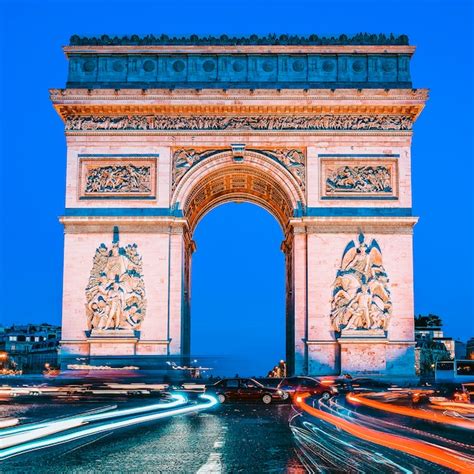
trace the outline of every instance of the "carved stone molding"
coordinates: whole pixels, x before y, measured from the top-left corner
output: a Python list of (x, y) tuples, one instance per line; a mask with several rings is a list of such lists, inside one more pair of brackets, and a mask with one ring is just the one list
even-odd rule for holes
[(328, 114), (324, 115), (271, 115), (203, 116), (134, 115), (130, 116), (86, 116), (80, 115), (67, 117), (65, 121), (65, 131), (207, 131), (227, 131), (231, 130), (274, 131), (350, 130), (369, 131), (373, 130), (386, 131), (404, 131), (412, 129), (413, 119), (410, 115), (363, 115)]
[[(187, 223), (186, 219), (173, 217), (136, 216), (63, 216), (59, 220), (64, 226), (64, 232), (67, 234), (99, 233), (112, 232), (115, 225), (119, 225), (122, 234), (132, 233), (163, 234), (171, 234), (175, 228), (183, 228), (187, 227)], [(179, 229), (176, 233), (182, 233)]]
[(351, 234), (358, 233), (362, 228), (366, 233), (381, 234), (403, 234), (412, 235), (414, 227), (418, 221), (418, 217), (411, 216), (405, 217), (369, 216), (371, 217), (355, 216), (333, 216), (329, 217), (313, 216), (312, 217), (294, 218), (290, 220), (290, 224), (295, 231), (298, 229), (309, 234), (331, 234), (338, 233)]
[[(280, 149), (248, 149), (247, 151), (265, 156), (277, 162), (290, 172), (297, 182), (303, 192), (305, 190), (306, 182), (306, 158), (303, 150), (282, 148)], [(206, 159), (226, 151), (221, 149), (215, 150), (201, 150), (180, 148), (175, 150), (173, 154), (172, 191), (174, 191), (181, 180), (188, 171), (195, 165)]]

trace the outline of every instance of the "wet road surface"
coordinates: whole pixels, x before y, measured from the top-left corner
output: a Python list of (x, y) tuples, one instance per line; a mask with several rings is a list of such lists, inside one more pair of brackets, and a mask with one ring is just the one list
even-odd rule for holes
[[(296, 397), (294, 409), (290, 404), (279, 403), (266, 406), (262, 403), (226, 403), (183, 415), (177, 412), (202, 404), (202, 396), (190, 395), (190, 403), (183, 399), (176, 413), (168, 406), (160, 411), (170, 413), (168, 417), (117, 430), (114, 421), (105, 431), (35, 451), (30, 447), (22, 454), (0, 462), (0, 472), (71, 473), (95, 472), (232, 473), (295, 473), (310, 472), (419, 473), (474, 472), (473, 448), (474, 444), (474, 412), (470, 404), (451, 405), (436, 411), (432, 405), (415, 409), (398, 401), (395, 393), (378, 394), (337, 396), (327, 400)], [(77, 415), (89, 420), (79, 431), (104, 422), (91, 419), (121, 413), (121, 420), (140, 415), (125, 416), (122, 410), (150, 408), (170, 402), (174, 398), (150, 397), (83, 396), (73, 400), (69, 395), (63, 398), (18, 397), (0, 403), (1, 417), (17, 417), (20, 421), (19, 426), (46, 421), (57, 421)], [(49, 442), (58, 435), (49, 435)]]
[[(77, 442), (45, 449), (6, 460), (1, 465), (2, 472), (60, 473), (65, 472), (172, 472), (176, 473), (207, 472), (282, 472), (299, 473), (305, 471), (296, 454), (294, 439), (288, 423), (291, 407), (286, 404), (271, 405), (235, 403), (222, 405), (207, 412), (178, 416), (136, 428), (122, 430), (93, 438), (84, 439)], [(62, 404), (37, 403), (30, 405), (9, 405), (8, 416), (23, 416), (22, 422), (38, 421), (55, 416), (67, 416), (109, 404), (91, 403), (85, 404)]]

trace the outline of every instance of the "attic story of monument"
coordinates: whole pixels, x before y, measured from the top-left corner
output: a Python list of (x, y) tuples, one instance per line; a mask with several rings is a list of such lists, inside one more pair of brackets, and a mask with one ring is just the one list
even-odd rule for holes
[(64, 49), (70, 66), (66, 88), (50, 90), (53, 105), (64, 122), (67, 147), (66, 209), (61, 219), (65, 229), (62, 364), (76, 363), (78, 359), (100, 364), (152, 366), (172, 359), (185, 361), (191, 357), (191, 260), (196, 247), (192, 235), (199, 220), (214, 207), (229, 201), (247, 201), (262, 206), (275, 216), (284, 231), (283, 249), (286, 263), (286, 348), (289, 372), (303, 374), (371, 373), (406, 376), (414, 375), (413, 292), (413, 228), (418, 219), (412, 215), (411, 188), (411, 142), (414, 124), (428, 97), (427, 89), (413, 89), (409, 65), (415, 49), (405, 36), (359, 34), (353, 37), (279, 36), (236, 38), (144, 36), (84, 38), (75, 35)]

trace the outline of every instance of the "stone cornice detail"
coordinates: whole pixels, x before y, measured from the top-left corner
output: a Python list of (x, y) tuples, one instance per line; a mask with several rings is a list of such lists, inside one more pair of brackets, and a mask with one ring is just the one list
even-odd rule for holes
[(229, 45), (202, 45), (198, 46), (186, 45), (181, 46), (175, 45), (150, 45), (136, 46), (130, 45), (114, 46), (110, 45), (96, 46), (89, 45), (87, 46), (64, 46), (63, 51), (67, 57), (72, 54), (144, 54), (165, 54), (182, 53), (201, 54), (205, 53), (210, 54), (249, 54), (247, 53), (264, 54), (388, 54), (405, 54), (411, 56), (415, 53), (416, 47), (409, 45), (375, 45), (242, 45), (237, 47)]
[(101, 233), (106, 232), (114, 226), (119, 226), (121, 232), (161, 233), (178, 234), (182, 234), (187, 226), (187, 220), (183, 218), (178, 218), (163, 216), (61, 216), (59, 219), (60, 223), (64, 225), (64, 232), (68, 234), (80, 233), (84, 232), (91, 233)]
[(294, 228), (295, 232), (305, 232), (309, 234), (316, 233), (349, 233), (360, 232), (362, 228), (367, 233), (391, 234), (395, 233), (404, 234), (412, 234), (414, 227), (418, 221), (418, 217), (388, 217), (384, 216), (370, 217), (334, 217), (304, 217), (295, 219), (291, 219), (289, 224)]
[(252, 115), (273, 114), (277, 115), (350, 114), (382, 114), (409, 115), (415, 120), (422, 110), (428, 97), (427, 89), (413, 90), (380, 90), (376, 89), (364, 90), (274, 90), (250, 90), (246, 89), (229, 91), (221, 90), (165, 90), (161, 89), (137, 91), (128, 89), (112, 90), (54, 89), (49, 92), (55, 108), (63, 120), (72, 115), (204, 115)]
[(389, 101), (398, 100), (411, 101), (409, 100), (424, 101), (428, 98), (428, 89), (358, 89), (354, 88), (344, 89), (251, 89), (244, 88), (238, 89), (170, 89), (165, 88), (157, 89), (150, 88), (141, 90), (124, 88), (118, 89), (108, 89), (104, 88), (98, 89), (67, 88), (65, 89), (50, 89), (50, 97), (53, 102), (77, 100), (125, 101), (138, 100), (141, 104), (145, 101), (188, 100), (232, 100), (253, 99), (257, 101), (278, 99), (291, 101), (298, 100), (325, 100), (385, 100)]

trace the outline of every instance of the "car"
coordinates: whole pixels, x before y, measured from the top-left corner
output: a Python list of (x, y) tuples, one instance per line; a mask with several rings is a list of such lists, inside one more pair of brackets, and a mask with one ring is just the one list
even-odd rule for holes
[(328, 399), (332, 396), (338, 393), (338, 388), (334, 385), (332, 380), (321, 380), (316, 378), (305, 376), (296, 376), (282, 379), (277, 388), (277, 389), (284, 400), (294, 396), (299, 393), (308, 393), (312, 395), (317, 395), (324, 399)]
[(276, 388), (268, 387), (265, 386), (253, 379), (249, 378), (232, 378), (230, 379), (224, 379), (219, 381), (213, 385), (206, 387), (206, 393), (214, 394), (221, 404), (229, 401), (261, 401), (265, 404), (282, 399)]
[(465, 403), (470, 403), (470, 397), (469, 384), (455, 383), (438, 383), (433, 386), (434, 392), (430, 398), (430, 401), (451, 401)]
[(395, 384), (389, 382), (368, 378), (360, 377), (356, 377), (358, 378), (346, 379), (344, 382), (347, 388), (347, 391), (360, 392), (375, 392), (395, 390), (401, 388)]

